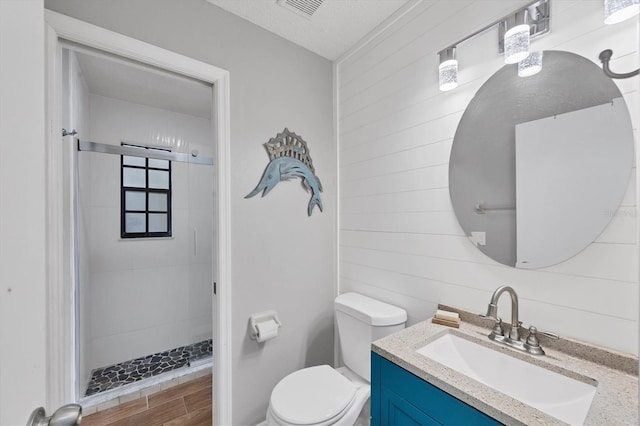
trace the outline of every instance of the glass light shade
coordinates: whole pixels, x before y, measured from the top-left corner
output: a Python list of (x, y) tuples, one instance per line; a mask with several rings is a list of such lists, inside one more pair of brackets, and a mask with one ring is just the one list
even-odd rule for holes
[(542, 70), (542, 65), (543, 51), (535, 51), (537, 52), (532, 52), (529, 56), (518, 63), (518, 75), (521, 77), (527, 77), (536, 74)]
[(530, 40), (530, 29), (529, 25), (524, 24), (515, 26), (507, 31), (504, 36), (504, 44), (505, 64), (513, 64), (519, 62), (529, 56)]
[(640, 14), (640, 0), (604, 0), (604, 14), (605, 18), (604, 20), (605, 24), (613, 24), (621, 22), (634, 16)]
[(439, 66), (439, 87), (441, 91), (448, 91), (453, 89), (457, 87), (458, 83), (458, 63), (456, 59), (453, 59), (442, 62)]

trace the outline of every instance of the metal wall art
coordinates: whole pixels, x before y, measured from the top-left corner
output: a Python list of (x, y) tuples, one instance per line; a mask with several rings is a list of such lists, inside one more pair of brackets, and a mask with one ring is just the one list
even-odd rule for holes
[(271, 191), (279, 182), (289, 180), (296, 177), (300, 177), (304, 188), (307, 192), (311, 191), (312, 196), (308, 204), (307, 212), (310, 217), (316, 204), (322, 212), (323, 206), (320, 194), (322, 187), (319, 178), (315, 175), (315, 171), (306, 142), (299, 136), (285, 128), (284, 131), (264, 144), (269, 156), (270, 160), (259, 183), (254, 190), (244, 198), (250, 198), (261, 192), (263, 197)]

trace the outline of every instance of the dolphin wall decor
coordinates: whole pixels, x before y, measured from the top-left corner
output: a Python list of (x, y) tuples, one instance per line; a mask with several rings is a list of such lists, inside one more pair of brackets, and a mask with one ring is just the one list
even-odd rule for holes
[(311, 191), (312, 196), (308, 204), (307, 212), (310, 217), (316, 204), (322, 212), (323, 206), (320, 194), (322, 187), (319, 179), (316, 175), (306, 142), (299, 136), (285, 128), (283, 132), (272, 138), (264, 145), (267, 150), (270, 160), (259, 183), (254, 190), (244, 198), (250, 198), (261, 192), (263, 197), (269, 193), (279, 182), (297, 177), (301, 178), (303, 186), (307, 192)]

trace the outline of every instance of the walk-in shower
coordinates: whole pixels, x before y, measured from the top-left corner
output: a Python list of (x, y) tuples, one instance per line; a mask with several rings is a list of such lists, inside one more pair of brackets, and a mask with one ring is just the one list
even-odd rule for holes
[(203, 83), (85, 49), (65, 49), (62, 56), (64, 104), (62, 121), (68, 131), (75, 130), (74, 149), (69, 166), (75, 186), (73, 193), (74, 210), (75, 282), (77, 398), (98, 395), (171, 372), (211, 363), (212, 333), (214, 170), (214, 140), (211, 121), (212, 87)]

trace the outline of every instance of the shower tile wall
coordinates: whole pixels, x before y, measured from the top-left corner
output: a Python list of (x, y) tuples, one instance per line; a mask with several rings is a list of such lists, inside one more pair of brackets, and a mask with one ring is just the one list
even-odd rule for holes
[[(88, 371), (209, 339), (212, 334), (212, 256), (213, 188), (211, 167), (172, 163), (173, 215), (173, 237), (160, 239), (120, 239), (120, 156), (83, 152), (80, 156), (80, 204), (87, 222), (88, 253), (80, 253), (80, 263), (89, 261), (91, 271), (89, 283), (81, 283), (81, 289), (89, 298), (90, 324), (80, 324), (80, 328), (89, 327), (89, 340), (85, 366)], [(195, 148), (203, 155), (213, 155), (209, 120), (90, 94), (90, 135), (85, 138), (95, 142), (119, 145), (123, 141), (145, 145), (168, 147), (177, 152), (190, 152)]]

